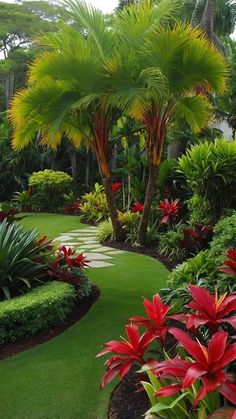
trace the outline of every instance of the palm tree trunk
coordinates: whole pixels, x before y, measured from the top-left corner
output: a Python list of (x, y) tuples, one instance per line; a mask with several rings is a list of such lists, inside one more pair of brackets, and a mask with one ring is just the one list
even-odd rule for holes
[(201, 28), (202, 27), (206, 34), (208, 38), (208, 39), (213, 40), (214, 38), (214, 18), (215, 4), (215, 0), (207, 0), (203, 14), (200, 24)]
[(89, 181), (90, 167), (89, 152), (90, 151), (87, 151), (86, 162), (85, 180), (85, 185), (87, 186), (89, 185)]
[(152, 203), (155, 195), (157, 178), (158, 177), (159, 167), (150, 165), (149, 168), (149, 178), (146, 193), (144, 208), (141, 219), (139, 229), (137, 241), (139, 245), (145, 245), (149, 216)]
[(194, 9), (191, 20), (191, 24), (194, 28), (195, 27), (199, 24), (199, 9), (201, 4), (201, 0), (196, 0), (195, 8)]
[(77, 158), (75, 150), (73, 150), (70, 152), (71, 166), (71, 170), (74, 186), (75, 188), (77, 184)]
[(103, 177), (103, 181), (104, 189), (106, 197), (107, 204), (113, 228), (115, 235), (117, 241), (121, 241), (123, 238), (123, 231), (119, 222), (118, 217), (118, 213), (115, 202), (114, 195), (112, 191), (112, 181), (111, 177)]

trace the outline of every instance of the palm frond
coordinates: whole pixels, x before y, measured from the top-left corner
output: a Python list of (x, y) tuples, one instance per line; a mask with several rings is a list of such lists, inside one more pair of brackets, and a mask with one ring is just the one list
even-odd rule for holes
[(180, 120), (182, 119), (186, 121), (194, 132), (198, 132), (204, 127), (208, 125), (211, 119), (212, 115), (212, 110), (211, 105), (206, 96), (201, 95), (195, 96), (184, 97), (177, 102), (174, 107), (172, 113), (171, 118), (174, 119)]

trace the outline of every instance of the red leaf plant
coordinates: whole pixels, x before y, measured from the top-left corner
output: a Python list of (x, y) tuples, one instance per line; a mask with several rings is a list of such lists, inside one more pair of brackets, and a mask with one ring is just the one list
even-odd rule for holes
[(64, 205), (63, 211), (65, 215), (73, 214), (77, 215), (80, 214), (81, 204), (79, 199), (77, 199), (73, 202), (67, 203), (68, 204)]
[(116, 195), (122, 187), (122, 183), (120, 182), (114, 182), (116, 183), (112, 183), (112, 191), (114, 195)]
[(146, 327), (150, 331), (154, 333), (156, 337), (160, 338), (160, 342), (164, 347), (167, 332), (168, 330), (168, 322), (170, 318), (167, 314), (171, 307), (163, 303), (159, 295), (160, 294), (156, 294), (151, 301), (143, 297), (143, 303), (147, 316), (148, 317), (137, 316), (129, 318), (129, 321)]
[(177, 240), (181, 246), (182, 247), (190, 252), (195, 252), (207, 247), (207, 246), (211, 240), (213, 235), (213, 226), (211, 225), (197, 224), (192, 228), (185, 228), (183, 229), (183, 233), (184, 237), (182, 238), (177, 238)]
[(83, 269), (87, 266), (89, 266), (88, 264), (89, 262), (83, 254), (78, 255), (77, 257), (72, 257), (74, 256), (76, 251), (71, 249), (72, 248), (67, 248), (64, 246), (63, 246), (59, 248), (59, 253), (58, 258), (59, 260), (64, 259), (66, 265), (70, 268), (78, 268)]
[(160, 201), (160, 202), (157, 207), (161, 212), (162, 216), (161, 221), (162, 224), (165, 224), (169, 222), (167, 221), (174, 221), (174, 219), (178, 217), (180, 208), (179, 200), (178, 199), (169, 201), (168, 199), (163, 200), (165, 201)]
[(132, 324), (126, 326), (126, 330), (127, 340), (119, 341), (110, 341), (106, 343), (106, 348), (97, 355), (97, 358), (110, 352), (118, 354), (110, 357), (105, 363), (107, 370), (102, 379), (100, 383), (100, 388), (102, 389), (115, 377), (119, 375), (121, 379), (129, 372), (132, 365), (136, 362), (141, 365), (145, 363), (144, 359), (144, 355), (147, 348), (151, 342), (155, 339), (155, 335), (149, 331), (147, 331), (140, 336), (139, 331), (137, 326)]
[(135, 202), (132, 206), (131, 211), (132, 209), (132, 212), (136, 213), (140, 213), (140, 215), (143, 211), (144, 207), (144, 205), (139, 202)]
[(177, 340), (181, 346), (183, 346), (192, 358), (192, 362), (176, 358), (167, 360), (156, 364), (156, 368), (154, 370), (155, 374), (160, 374), (164, 378), (180, 379), (180, 382), (164, 387), (157, 391), (155, 395), (167, 397), (187, 388), (191, 386), (199, 379), (201, 383), (200, 389), (194, 401), (194, 407), (206, 396), (216, 390), (232, 403), (236, 405), (236, 386), (232, 381), (232, 375), (226, 372), (230, 362), (236, 360), (236, 344), (227, 344), (228, 333), (220, 331), (215, 334), (211, 339), (207, 347), (192, 339), (188, 334), (181, 330), (173, 327), (170, 331)]
[(211, 295), (207, 289), (193, 285), (189, 285), (189, 290), (192, 300), (187, 306), (188, 308), (192, 309), (196, 312), (185, 315), (182, 316), (182, 321), (185, 321), (188, 329), (196, 329), (200, 326), (205, 325), (210, 329), (212, 333), (216, 332), (221, 324), (225, 322), (230, 324), (232, 327), (236, 328), (236, 315), (229, 316), (229, 314), (236, 310), (236, 293), (232, 293), (228, 297), (226, 293), (219, 297), (216, 289), (215, 295)]
[(236, 249), (231, 249), (227, 251), (226, 255), (228, 259), (228, 260), (223, 261), (223, 265), (225, 265), (218, 270), (220, 271), (227, 274), (232, 275), (236, 275)]

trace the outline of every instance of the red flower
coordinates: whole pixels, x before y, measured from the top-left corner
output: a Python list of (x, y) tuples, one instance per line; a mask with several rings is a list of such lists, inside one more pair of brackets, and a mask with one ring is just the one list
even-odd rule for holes
[(160, 338), (163, 345), (166, 337), (167, 330), (168, 332), (167, 321), (170, 319), (166, 315), (170, 308), (170, 306), (164, 304), (161, 300), (159, 294), (153, 296), (152, 301), (144, 298), (143, 303), (148, 318), (140, 316), (132, 317), (128, 321), (134, 322), (138, 325), (142, 325), (146, 327), (155, 334), (155, 336)]
[(226, 256), (227, 256), (229, 260), (227, 260), (223, 261), (223, 264), (227, 267), (223, 267), (218, 270), (220, 271), (227, 274), (232, 275), (236, 275), (236, 249), (230, 249), (229, 251), (228, 249)]
[(161, 220), (162, 223), (165, 224), (171, 219), (173, 218), (173, 219), (177, 217), (180, 209), (179, 200), (177, 199), (173, 201), (173, 199), (170, 200), (172, 201), (168, 201), (168, 199), (164, 199), (166, 200), (160, 202), (157, 207), (162, 213), (163, 216)]
[(194, 362), (190, 362), (176, 358), (172, 360), (164, 361), (156, 365), (155, 372), (161, 373), (164, 378), (167, 377), (180, 378), (182, 382), (182, 386), (180, 383), (164, 387), (155, 394), (159, 396), (169, 396), (189, 387), (198, 379), (202, 382), (199, 392), (196, 397), (194, 403), (194, 407), (201, 400), (210, 393), (216, 390), (220, 392), (224, 397), (232, 403), (236, 405), (236, 386), (232, 382), (232, 378), (225, 370), (230, 362), (236, 360), (236, 344), (227, 344), (228, 332), (217, 332), (210, 341), (207, 347), (189, 337), (186, 333), (181, 330), (173, 327), (170, 331), (178, 341), (186, 350), (194, 360)]
[(118, 182), (116, 182), (112, 184), (112, 191), (114, 195), (122, 188), (122, 183)]
[(115, 377), (119, 374), (120, 378), (123, 378), (129, 371), (132, 365), (136, 362), (142, 365), (144, 362), (143, 356), (148, 346), (155, 338), (154, 333), (147, 332), (143, 333), (140, 337), (138, 327), (135, 325), (126, 325), (126, 334), (129, 340), (117, 341), (111, 341), (106, 344), (106, 349), (102, 350), (97, 356), (98, 357), (108, 353), (112, 352), (119, 355), (110, 357), (105, 363), (108, 369), (104, 375), (101, 381), (100, 386), (101, 389)]
[(136, 213), (140, 213), (140, 215), (143, 211), (144, 207), (144, 205), (139, 202), (137, 202), (133, 204), (132, 209), (131, 207), (132, 212)]
[(193, 300), (189, 303), (187, 307), (192, 309), (196, 311), (196, 313), (192, 313), (187, 315), (188, 320), (187, 322), (187, 326), (189, 329), (193, 328), (197, 328), (202, 325), (207, 325), (212, 331), (216, 331), (221, 323), (226, 322), (235, 328), (236, 328), (236, 315), (234, 315), (227, 317), (232, 311), (236, 310), (236, 293), (233, 293), (227, 297), (226, 293), (219, 297), (216, 289), (215, 296), (211, 295), (206, 289), (193, 285), (189, 285), (189, 290)]
[(85, 256), (82, 254), (81, 254), (76, 257), (71, 257), (75, 255), (76, 250), (72, 250), (71, 248), (67, 248), (64, 246), (63, 246), (59, 248), (59, 253), (63, 254), (64, 260), (67, 265), (69, 268), (76, 267), (82, 269), (87, 266), (90, 261), (88, 260), (86, 260), (86, 256)]

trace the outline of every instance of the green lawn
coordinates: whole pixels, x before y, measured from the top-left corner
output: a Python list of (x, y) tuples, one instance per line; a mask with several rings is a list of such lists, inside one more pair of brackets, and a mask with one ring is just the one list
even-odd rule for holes
[[(102, 343), (114, 338), (118, 338), (123, 332), (127, 319), (131, 315), (142, 314), (141, 295), (149, 297), (165, 284), (168, 271), (162, 264), (151, 258), (138, 254), (125, 252), (125, 254), (117, 255), (114, 260), (115, 266), (109, 268), (89, 269), (89, 276), (101, 291), (101, 297), (88, 314), (78, 323), (59, 336), (46, 343), (0, 363), (0, 417), (6, 419), (106, 419), (109, 396), (114, 387), (114, 383), (109, 385), (102, 393), (99, 389), (99, 381), (104, 371), (103, 359), (95, 359), (95, 355), (99, 350)], [(21, 221), (25, 226), (38, 228), (41, 234), (46, 234), (51, 237), (55, 237), (60, 233), (85, 226), (79, 224), (78, 217), (56, 215), (38, 214), (28, 216)]]

